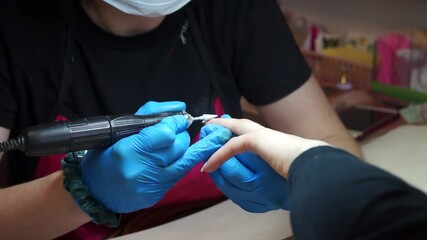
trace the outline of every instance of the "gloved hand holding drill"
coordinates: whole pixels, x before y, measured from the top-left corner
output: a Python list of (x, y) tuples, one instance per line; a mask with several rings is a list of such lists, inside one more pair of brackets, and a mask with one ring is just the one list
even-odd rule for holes
[[(210, 135), (203, 140), (190, 146), (190, 137), (187, 131), (188, 121), (185, 117), (179, 115), (166, 118), (158, 124), (144, 129), (139, 133), (123, 139), (119, 141), (112, 146), (104, 150), (93, 150), (88, 152), (80, 163), (84, 183), (88, 186), (94, 198), (111, 211), (117, 213), (126, 213), (149, 207), (158, 202), (174, 184), (196, 165), (202, 161), (208, 159), (210, 155), (225, 143), (231, 137), (231, 133), (228, 129), (219, 133)], [(151, 114), (169, 111), (184, 111), (186, 107), (183, 102), (167, 102), (161, 103), (149, 102), (140, 109), (136, 114)]]
[[(91, 193), (96, 200), (109, 210), (115, 213), (127, 213), (152, 206), (162, 199), (169, 189), (189, 171), (201, 161), (206, 160), (233, 136), (229, 129), (214, 124), (208, 125), (202, 128), (200, 141), (190, 146), (190, 136), (186, 130), (188, 126), (188, 119), (181, 115), (177, 115), (166, 118), (156, 125), (145, 128), (139, 133), (123, 139), (104, 150), (92, 150), (88, 152), (80, 163), (84, 183), (88, 186)], [(247, 152), (235, 156), (221, 166), (219, 171), (211, 173), (211, 177), (219, 189), (234, 202), (244, 209), (251, 212), (265, 212), (277, 209), (289, 209), (287, 181), (258, 156), (252, 153)], [(167, 102), (161, 103), (149, 102), (140, 109), (136, 114), (153, 114), (163, 112), (185, 111), (186, 105), (181, 102)]]

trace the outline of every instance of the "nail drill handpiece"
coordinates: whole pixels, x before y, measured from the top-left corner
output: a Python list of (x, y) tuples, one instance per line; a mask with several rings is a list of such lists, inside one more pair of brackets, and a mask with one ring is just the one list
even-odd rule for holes
[(193, 117), (189, 114), (185, 112), (169, 112), (149, 115), (129, 115), (107, 116), (99, 116), (68, 121), (48, 123), (38, 125), (25, 129), (21, 135), (15, 138), (0, 144), (0, 152), (4, 152), (19, 149), (23, 151), (29, 156), (43, 156), (55, 154), (63, 154), (74, 151), (85, 150), (110, 146), (121, 139), (137, 133), (144, 128), (157, 124), (163, 119), (170, 116), (178, 115), (182, 115), (187, 118), (190, 126), (195, 121), (201, 121), (205, 122), (213, 118), (217, 117), (217, 115), (205, 114), (199, 117)]

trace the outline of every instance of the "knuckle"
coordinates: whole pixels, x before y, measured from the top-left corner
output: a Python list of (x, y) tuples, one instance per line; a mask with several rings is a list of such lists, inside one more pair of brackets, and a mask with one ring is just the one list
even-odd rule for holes
[(240, 120), (241, 124), (250, 124), (253, 122), (247, 119), (240, 119), (239, 122)]

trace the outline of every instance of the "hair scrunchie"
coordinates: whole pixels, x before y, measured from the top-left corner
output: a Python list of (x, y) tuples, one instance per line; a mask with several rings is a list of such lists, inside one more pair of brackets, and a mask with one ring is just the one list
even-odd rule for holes
[(107, 209), (101, 204), (96, 201), (91, 194), (89, 188), (84, 184), (80, 167), (79, 163), (85, 154), (84, 151), (70, 152), (61, 162), (61, 166), (63, 171), (64, 179), (63, 185), (66, 190), (71, 193), (74, 200), (78, 205), (85, 213), (91, 217), (96, 224), (104, 224), (109, 227), (117, 227), (120, 222), (120, 214), (113, 213)]

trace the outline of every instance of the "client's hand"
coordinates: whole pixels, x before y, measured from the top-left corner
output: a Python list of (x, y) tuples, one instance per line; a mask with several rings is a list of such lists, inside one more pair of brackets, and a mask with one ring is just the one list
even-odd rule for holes
[(212, 156), (206, 163), (202, 170), (206, 172), (213, 172), (223, 163), (235, 155), (248, 151), (258, 155), (268, 163), (273, 169), (284, 177), (287, 177), (289, 169), (292, 163), (299, 155), (313, 147), (329, 145), (323, 141), (306, 139), (266, 128), (256, 123), (246, 119), (233, 119), (221, 118), (209, 121), (208, 124), (218, 124), (231, 130), (237, 137), (233, 138)]
[[(231, 148), (227, 143), (218, 154), (214, 154), (212, 158), (215, 161), (209, 161), (203, 170), (211, 172), (219, 166), (219, 170), (210, 174), (217, 187), (228, 197), (235, 203), (245, 210), (251, 212), (265, 212), (278, 209), (289, 209), (288, 190), (287, 181), (270, 167), (266, 162), (257, 155), (250, 152), (244, 152), (243, 148), (238, 152)], [(202, 130), (201, 135), (202, 141), (207, 137), (224, 128), (218, 125), (206, 125)], [(257, 129), (262, 127), (258, 125), (249, 125), (244, 127)], [(222, 166), (219, 165), (225, 162)]]

